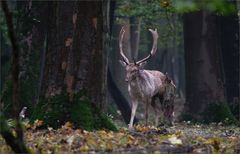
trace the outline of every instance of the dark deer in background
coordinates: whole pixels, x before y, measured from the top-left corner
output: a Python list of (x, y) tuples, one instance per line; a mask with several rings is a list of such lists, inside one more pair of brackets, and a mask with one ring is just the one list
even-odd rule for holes
[[(129, 125), (130, 130), (133, 126), (133, 122), (139, 102), (141, 102), (145, 104), (145, 122), (146, 126), (148, 123), (148, 119), (149, 105), (152, 105), (155, 113), (155, 121), (156, 127), (158, 124), (158, 120), (160, 115), (159, 110), (160, 112), (160, 109), (154, 101), (155, 101), (155, 96), (163, 97), (163, 96), (165, 92), (168, 87), (167, 76), (161, 72), (160, 71), (148, 70), (143, 69), (143, 67), (146, 63), (148, 59), (149, 59), (156, 53), (157, 49), (157, 44), (158, 34), (156, 29), (154, 30), (150, 29), (148, 30), (152, 33), (153, 41), (152, 50), (151, 50), (149, 55), (141, 60), (140, 60), (136, 62), (129, 62), (129, 59), (124, 55), (122, 47), (122, 44), (125, 31), (123, 26), (120, 32), (119, 37), (119, 42), (120, 54), (123, 60), (120, 60), (120, 62), (126, 69), (126, 76), (125, 81), (128, 82), (128, 90), (131, 100), (132, 105), (131, 108), (131, 117)], [(167, 102), (169, 98), (166, 97), (164, 101)]]

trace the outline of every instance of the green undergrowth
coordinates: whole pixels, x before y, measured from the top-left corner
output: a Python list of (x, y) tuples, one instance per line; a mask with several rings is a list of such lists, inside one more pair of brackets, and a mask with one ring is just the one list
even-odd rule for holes
[[(28, 108), (27, 112), (29, 113), (27, 114), (31, 114), (32, 108), (32, 104), (34, 100), (33, 96), (35, 95), (35, 91), (31, 90), (36, 88), (34, 85), (34, 81), (30, 79), (27, 80), (20, 80), (19, 93), (19, 101), (21, 105), (20, 107), (26, 106)], [(12, 118), (13, 116), (13, 106), (12, 101), (13, 103), (12, 94), (13, 96), (12, 92), (13, 84), (11, 80), (7, 80), (9, 81), (6, 81), (4, 89), (1, 94), (1, 100), (3, 104), (3, 108), (1, 110), (6, 118)]]
[[(19, 101), (20, 107), (19, 111), (23, 106), (27, 107), (27, 114), (30, 115), (32, 110), (33, 105), (35, 102), (37, 94), (39, 75), (40, 70), (39, 63), (39, 52), (31, 52), (29, 56), (29, 60), (25, 61), (25, 65), (23, 66), (19, 66), (19, 70), (18, 91)], [(14, 114), (13, 107), (13, 98), (12, 100), (13, 95), (12, 90), (13, 92), (13, 84), (11, 76), (11, 74), (10, 74), (5, 78), (2, 89), (1, 90), (1, 102), (3, 105), (1, 109), (0, 110), (5, 114), (3, 115), (7, 118), (12, 118)], [(3, 65), (3, 69), (10, 71), (6, 74), (10, 73), (11, 62), (9, 62), (10, 64), (9, 68), (5, 68)], [(20, 55), (21, 58), (25, 58), (26, 55)], [(23, 48), (22, 45), (21, 48)]]
[(206, 123), (215, 122), (221, 122), (227, 125), (236, 124), (234, 125), (239, 125), (239, 121), (235, 118), (230, 109), (227, 103), (226, 102), (223, 102), (219, 103), (210, 103), (207, 107), (203, 115), (205, 115), (204, 118)]
[(234, 116), (229, 107), (227, 103), (228, 102), (214, 102), (207, 104), (204, 111), (200, 114), (200, 119), (198, 116), (198, 119), (194, 118), (194, 115), (189, 114), (191, 113), (183, 114), (182, 116), (182, 120), (186, 121), (190, 121), (194, 123), (203, 123), (207, 124), (212, 123), (221, 123), (225, 125), (240, 125), (239, 121)]
[(100, 111), (96, 106), (96, 105), (89, 100), (82, 92), (75, 94), (72, 101), (69, 101), (69, 98), (66, 92), (61, 94), (53, 96), (49, 98), (42, 98), (36, 106), (31, 118), (31, 122), (34, 122), (36, 119), (45, 121), (44, 122), (44, 126), (46, 127), (50, 127), (57, 128), (61, 127), (64, 123), (69, 122), (73, 123), (76, 128), (81, 128), (86, 130), (90, 130), (107, 129), (116, 131), (117, 129), (116, 127), (108, 116)]

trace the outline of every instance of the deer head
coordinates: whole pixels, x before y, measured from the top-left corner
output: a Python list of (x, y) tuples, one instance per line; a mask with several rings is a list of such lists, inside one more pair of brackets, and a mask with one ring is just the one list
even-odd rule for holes
[(164, 89), (165, 87), (165, 92), (163, 98), (165, 102), (168, 102), (174, 99), (175, 97), (176, 91), (176, 87), (172, 80), (168, 75), (168, 73), (165, 73), (165, 77), (166, 77), (163, 83)]
[(157, 42), (158, 36), (157, 29), (154, 30), (150, 29), (149, 30), (152, 34), (153, 39), (153, 43), (152, 48), (148, 56), (136, 62), (134, 59), (134, 62), (130, 62), (128, 58), (125, 55), (123, 51), (122, 44), (125, 31), (125, 26), (123, 26), (120, 32), (119, 37), (119, 42), (120, 54), (122, 58), (122, 60), (119, 60), (122, 65), (126, 68), (126, 72), (127, 72), (125, 80), (126, 82), (131, 81), (137, 78), (137, 76), (139, 76), (140, 71), (147, 62), (147, 60), (151, 58), (156, 52), (157, 48)]

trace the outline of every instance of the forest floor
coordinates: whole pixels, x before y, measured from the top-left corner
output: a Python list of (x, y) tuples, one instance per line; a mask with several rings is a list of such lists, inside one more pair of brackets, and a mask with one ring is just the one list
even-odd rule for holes
[[(121, 128), (116, 132), (106, 130), (92, 131), (92, 132), (79, 129), (74, 129), (72, 123), (67, 123), (59, 129), (54, 129), (50, 128), (46, 129), (38, 129), (39, 124), (26, 130), (24, 137), (27, 147), (34, 153), (65, 153), (69, 154), (74, 153), (152, 153), (156, 154), (163, 153), (240, 153), (240, 128), (235, 126), (224, 126), (220, 123), (207, 125), (199, 124), (192, 124), (188, 122), (182, 122), (174, 125), (175, 126), (164, 128), (145, 127), (139, 125), (135, 127), (135, 131), (130, 131), (126, 128)], [(0, 137), (0, 153), (2, 154), (13, 153), (5, 143), (2, 137)]]

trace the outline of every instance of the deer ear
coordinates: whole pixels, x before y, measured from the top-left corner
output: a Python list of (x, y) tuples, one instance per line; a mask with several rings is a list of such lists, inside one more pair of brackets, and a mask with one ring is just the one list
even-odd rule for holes
[(120, 64), (125, 67), (127, 66), (127, 63), (121, 60), (119, 60)]
[(140, 62), (139, 66), (140, 70), (141, 68), (142, 70), (147, 63), (146, 61), (141, 63)]
[(166, 77), (165, 82), (170, 83), (172, 82), (171, 78), (169, 77), (167, 71), (165, 74)]

